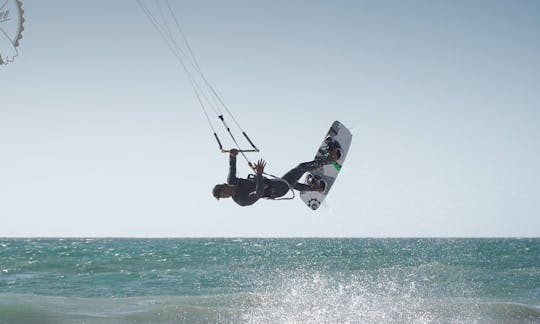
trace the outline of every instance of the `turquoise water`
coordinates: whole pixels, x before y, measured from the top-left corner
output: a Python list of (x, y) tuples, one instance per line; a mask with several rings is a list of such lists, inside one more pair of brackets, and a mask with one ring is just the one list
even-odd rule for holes
[(540, 239), (0, 239), (0, 323), (145, 323), (149, 322), (200, 323), (512, 323), (540, 323)]

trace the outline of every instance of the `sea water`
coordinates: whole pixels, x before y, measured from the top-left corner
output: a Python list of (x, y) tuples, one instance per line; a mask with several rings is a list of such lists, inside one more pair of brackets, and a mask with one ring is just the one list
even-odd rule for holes
[(540, 323), (540, 239), (84, 239), (0, 239), (0, 323), (147, 323), (160, 322), (183, 323)]

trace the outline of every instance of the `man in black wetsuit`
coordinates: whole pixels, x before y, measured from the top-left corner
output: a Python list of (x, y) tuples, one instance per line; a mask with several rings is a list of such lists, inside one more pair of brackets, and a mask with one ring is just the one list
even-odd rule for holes
[(299, 183), (298, 182), (304, 173), (315, 170), (336, 159), (335, 155), (331, 155), (329, 158), (319, 159), (309, 162), (302, 163), (288, 172), (281, 179), (269, 179), (262, 176), (267, 162), (261, 159), (254, 166), (256, 176), (246, 179), (236, 177), (236, 157), (239, 151), (231, 148), (229, 160), (229, 173), (227, 179), (227, 183), (216, 185), (213, 190), (213, 195), (216, 199), (225, 198), (232, 198), (238, 205), (243, 206), (251, 205), (261, 198), (269, 198), (274, 199), (286, 195), (290, 188), (300, 191), (324, 191), (324, 186), (319, 183), (315, 183), (311, 185)]

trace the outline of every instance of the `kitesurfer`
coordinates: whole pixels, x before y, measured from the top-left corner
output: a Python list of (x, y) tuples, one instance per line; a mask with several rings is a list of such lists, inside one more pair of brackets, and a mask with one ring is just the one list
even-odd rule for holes
[(314, 181), (310, 184), (298, 183), (299, 179), (306, 173), (317, 169), (339, 158), (339, 151), (335, 150), (329, 153), (327, 157), (318, 159), (308, 162), (300, 163), (299, 165), (288, 172), (280, 179), (270, 179), (263, 176), (264, 169), (267, 163), (261, 158), (254, 166), (255, 175), (251, 175), (246, 179), (236, 177), (236, 157), (239, 151), (235, 149), (231, 149), (229, 156), (229, 173), (227, 179), (227, 183), (216, 185), (213, 190), (213, 195), (216, 199), (225, 198), (232, 198), (238, 205), (243, 206), (251, 205), (261, 198), (267, 198), (274, 199), (286, 195), (290, 188), (300, 191), (324, 191), (325, 185), (323, 181)]

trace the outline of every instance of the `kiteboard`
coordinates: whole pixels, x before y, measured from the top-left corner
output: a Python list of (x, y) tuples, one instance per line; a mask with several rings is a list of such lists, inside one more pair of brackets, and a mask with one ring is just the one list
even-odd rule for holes
[(305, 182), (309, 184), (316, 182), (320, 184), (324, 187), (324, 191), (308, 191), (300, 192), (300, 198), (305, 202), (307, 206), (314, 210), (317, 210), (328, 194), (338, 175), (341, 170), (352, 140), (352, 134), (345, 126), (338, 121), (334, 121), (329, 130), (326, 134), (316, 154), (315, 159), (326, 158), (331, 154), (337, 154), (337, 160), (331, 162), (316, 170), (307, 173)]

